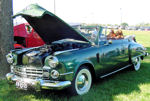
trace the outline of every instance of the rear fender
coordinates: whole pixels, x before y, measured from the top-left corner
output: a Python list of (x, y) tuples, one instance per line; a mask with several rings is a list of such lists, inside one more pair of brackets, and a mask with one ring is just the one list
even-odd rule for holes
[(130, 44), (128, 50), (129, 48), (129, 62), (132, 63), (132, 59), (137, 57), (141, 57), (142, 60), (145, 55), (145, 49), (142, 45), (138, 44)]

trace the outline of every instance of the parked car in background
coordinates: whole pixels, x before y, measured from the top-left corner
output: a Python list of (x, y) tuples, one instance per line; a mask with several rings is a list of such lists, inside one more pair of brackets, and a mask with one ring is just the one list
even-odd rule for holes
[(97, 78), (103, 78), (126, 68), (131, 68), (137, 72), (140, 68), (141, 60), (148, 55), (145, 48), (140, 44), (135, 42), (132, 37), (128, 37), (119, 39), (115, 38), (111, 39), (112, 38), (107, 37), (107, 32), (103, 27), (99, 27), (99, 32), (90, 38), (85, 36), (78, 31), (74, 30), (73, 28), (58, 17), (45, 9), (37, 5), (30, 5), (20, 12), (13, 17), (20, 16), (25, 18), (43, 40), (45, 43), (45, 45), (39, 47), (11, 50), (6, 57), (9, 64), (10, 64), (11, 72), (6, 74), (7, 80), (11, 83), (15, 83), (17, 88), (27, 90), (33, 88), (38, 91), (42, 89), (55, 89), (60, 90), (68, 87), (71, 93), (81, 95), (87, 93), (90, 89), (94, 79)]
[(133, 26), (129, 26), (125, 29), (130, 30), (138, 30), (139, 28), (140, 27)]
[(150, 27), (144, 27), (144, 31), (150, 31)]
[(15, 40), (14, 48), (17, 49), (27, 48), (41, 46), (45, 44), (43, 40), (41, 38), (34, 30), (28, 23), (24, 23), (14, 26), (14, 42)]

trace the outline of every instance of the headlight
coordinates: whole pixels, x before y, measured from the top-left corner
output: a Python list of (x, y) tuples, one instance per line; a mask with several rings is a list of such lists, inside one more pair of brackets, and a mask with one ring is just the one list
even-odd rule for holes
[(14, 59), (12, 54), (10, 53), (7, 55), (6, 56), (7, 62), (11, 64), (14, 62)]
[(51, 76), (53, 79), (57, 79), (59, 76), (59, 72), (56, 70), (52, 70), (51, 72)]
[(54, 68), (58, 65), (59, 61), (58, 61), (57, 57), (52, 56), (52, 57), (49, 58), (48, 63), (50, 67)]

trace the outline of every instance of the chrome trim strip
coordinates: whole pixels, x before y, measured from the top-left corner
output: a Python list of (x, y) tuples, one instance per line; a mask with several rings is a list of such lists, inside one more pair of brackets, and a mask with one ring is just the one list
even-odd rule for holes
[(66, 52), (74, 51), (75, 50), (79, 50), (79, 48), (75, 48), (77, 49), (73, 49), (62, 51), (58, 51), (53, 54), (56, 55)]
[(61, 76), (71, 74), (74, 72), (69, 72), (67, 73), (60, 74)]
[(115, 71), (109, 73), (102, 76), (99, 77), (102, 78), (103, 78), (110, 75), (122, 70), (132, 65), (133, 64), (130, 64), (126, 66)]
[(137, 56), (132, 57), (131, 59), (137, 58), (138, 57), (145, 56), (145, 53), (142, 54)]

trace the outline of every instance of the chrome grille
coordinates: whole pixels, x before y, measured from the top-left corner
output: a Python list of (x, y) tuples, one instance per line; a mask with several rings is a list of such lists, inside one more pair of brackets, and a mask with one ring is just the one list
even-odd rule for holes
[(26, 72), (27, 78), (31, 78), (35, 79), (38, 78), (42, 78), (43, 74), (43, 70), (42, 69), (32, 68), (26, 68)]
[(22, 77), (23, 77), (24, 71), (23, 73), (22, 68), (14, 68), (14, 72), (17, 76)]
[(14, 68), (14, 72), (17, 76), (21, 77), (34, 79), (39, 78), (45, 79), (49, 79), (49, 77), (43, 77), (43, 69), (41, 68), (33, 68), (25, 67), (27, 68), (23, 67), (19, 68), (21, 67), (16, 67), (18, 68)]

